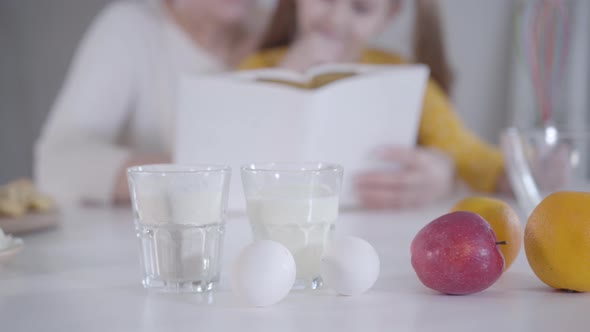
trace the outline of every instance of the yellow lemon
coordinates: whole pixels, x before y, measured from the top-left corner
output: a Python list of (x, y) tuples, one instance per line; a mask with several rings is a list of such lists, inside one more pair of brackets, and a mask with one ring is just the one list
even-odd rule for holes
[(528, 219), (524, 239), (526, 255), (530, 265), (535, 274), (545, 283), (554, 288), (582, 292), (590, 292), (590, 193), (580, 192), (557, 192), (548, 196), (537, 206)]

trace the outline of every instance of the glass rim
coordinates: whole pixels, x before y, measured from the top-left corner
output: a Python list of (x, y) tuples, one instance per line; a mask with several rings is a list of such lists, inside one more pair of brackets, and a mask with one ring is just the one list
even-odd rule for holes
[(548, 134), (547, 130), (554, 128), (556, 137), (560, 138), (569, 139), (590, 139), (590, 132), (582, 130), (566, 130), (560, 129), (556, 127), (538, 128), (528, 128), (508, 127), (501, 132), (502, 136), (511, 135), (516, 135), (524, 137), (543, 137)]
[(343, 172), (343, 167), (339, 164), (328, 162), (255, 162), (242, 165), (240, 168), (242, 172), (247, 173), (263, 172), (298, 173), (323, 173), (336, 172), (340, 173)]
[(127, 168), (127, 173), (130, 174), (192, 174), (215, 173), (217, 172), (222, 173), (228, 173), (231, 171), (231, 167), (226, 165), (210, 164), (150, 164), (134, 166)]

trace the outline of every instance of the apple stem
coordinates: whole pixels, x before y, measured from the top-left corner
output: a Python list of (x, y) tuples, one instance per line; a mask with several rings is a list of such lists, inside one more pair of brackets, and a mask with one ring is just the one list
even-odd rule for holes
[(497, 245), (507, 245), (508, 244), (507, 241), (500, 241), (495, 243)]

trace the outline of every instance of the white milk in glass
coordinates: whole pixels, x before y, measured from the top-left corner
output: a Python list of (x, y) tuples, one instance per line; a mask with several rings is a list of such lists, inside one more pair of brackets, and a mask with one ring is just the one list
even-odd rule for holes
[(259, 240), (264, 239), (276, 241), (288, 248), (295, 258), (297, 271), (297, 278), (296, 287), (307, 287), (316, 288), (321, 286), (320, 269), (320, 258), (333, 230), (338, 214), (339, 199), (337, 194), (333, 193), (329, 188), (321, 186), (279, 185), (263, 189), (256, 196), (248, 198), (248, 215), (252, 225), (255, 238)]
[(209, 291), (219, 278), (219, 259), (221, 252), (224, 227), (221, 210), (222, 198), (222, 192), (213, 191), (189, 192), (179, 191), (177, 192), (156, 192), (138, 193), (136, 200), (139, 211), (136, 215), (136, 225), (137, 235), (140, 241), (142, 265), (144, 269), (144, 283), (145, 287), (186, 288), (197, 291)]

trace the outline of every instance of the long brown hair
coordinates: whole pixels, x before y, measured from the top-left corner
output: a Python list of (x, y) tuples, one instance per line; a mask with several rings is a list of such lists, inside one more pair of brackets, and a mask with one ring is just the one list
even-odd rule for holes
[[(442, 27), (438, 4), (438, 0), (415, 0), (416, 6), (416, 13), (414, 31), (414, 54), (416, 62), (425, 64), (429, 66), (431, 71), (431, 76), (442, 88), (447, 94), (451, 92), (453, 80), (453, 75), (448, 62), (444, 40)], [(260, 50), (289, 46), (294, 41), (297, 29), (296, 6), (296, 0), (279, 0), (272, 18), (261, 44)]]

